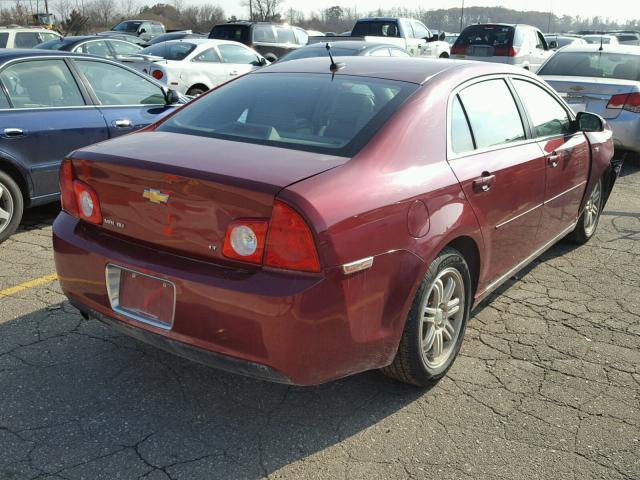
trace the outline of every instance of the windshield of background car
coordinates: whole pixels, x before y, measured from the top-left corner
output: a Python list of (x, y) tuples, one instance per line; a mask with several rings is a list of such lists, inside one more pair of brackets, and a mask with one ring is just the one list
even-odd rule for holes
[(141, 50), (139, 53), (142, 54), (157, 56), (161, 57), (167, 60), (172, 60), (179, 61), (185, 59), (196, 47), (195, 43), (181, 42), (167, 42), (155, 44)]
[(569, 76), (576, 76), (606, 78), (640, 81), (640, 51), (638, 55), (601, 52), (564, 52), (560, 51), (553, 56), (540, 70), (537, 74), (544, 75)]
[[(322, 43), (322, 47), (300, 48), (291, 52), (280, 59), (280, 61), (316, 57), (325, 57), (329, 58), (326, 48)], [(358, 49), (335, 47), (331, 46), (331, 53), (334, 57), (343, 56), (353, 56), (358, 55), (363, 48)]]
[(235, 41), (246, 44), (249, 40), (249, 25), (228, 25), (218, 25), (213, 28), (208, 38), (210, 38)]
[(583, 38), (587, 43), (592, 44), (600, 44), (602, 41), (602, 44), (608, 44), (611, 42), (611, 38), (607, 37), (595, 36), (584, 36)]
[(514, 45), (515, 28), (510, 26), (492, 25), (476, 25), (465, 28), (456, 41), (454, 45), (467, 47), (477, 45), (497, 47), (510, 47)]
[(124, 22), (122, 22), (111, 29), (114, 31), (131, 32), (137, 32), (142, 22), (128, 21)]
[(397, 22), (393, 21), (364, 21), (362, 22), (357, 22), (352, 31), (352, 36), (372, 36), (395, 37), (400, 37), (400, 33), (398, 27)]
[(156, 131), (162, 131), (239, 141), (351, 157), (365, 145), (398, 108), (419, 86), (412, 83), (342, 75), (334, 77), (330, 74), (266, 73), (245, 76), (209, 93), (181, 110), (157, 127)]

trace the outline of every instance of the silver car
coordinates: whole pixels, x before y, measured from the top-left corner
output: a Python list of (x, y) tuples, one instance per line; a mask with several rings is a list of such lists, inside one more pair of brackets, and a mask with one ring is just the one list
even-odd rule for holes
[(532, 26), (521, 24), (475, 24), (465, 28), (455, 42), (451, 50), (451, 58), (510, 64), (520, 66), (533, 72), (537, 71), (541, 64), (553, 54), (540, 30)]
[(627, 152), (640, 153), (640, 48), (635, 46), (607, 45), (602, 46), (598, 45), (570, 45), (560, 50), (541, 67), (538, 74), (558, 92), (576, 112), (587, 111), (598, 114), (605, 118), (612, 128), (615, 146), (618, 153)]

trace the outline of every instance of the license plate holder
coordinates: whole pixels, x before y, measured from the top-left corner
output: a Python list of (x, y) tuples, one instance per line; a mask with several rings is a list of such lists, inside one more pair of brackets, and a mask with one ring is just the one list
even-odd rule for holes
[(175, 306), (176, 292), (175, 285), (171, 281), (116, 265), (110, 264), (106, 268), (106, 281), (109, 300), (113, 311), (131, 319), (152, 325), (156, 327), (168, 330), (172, 329), (175, 313)]

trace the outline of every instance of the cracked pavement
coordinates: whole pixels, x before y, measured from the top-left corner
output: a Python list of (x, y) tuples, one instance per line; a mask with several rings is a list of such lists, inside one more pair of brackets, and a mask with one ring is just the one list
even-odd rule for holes
[[(287, 387), (227, 374), (175, 357), (120, 335), (96, 321), (84, 321), (53, 282), (0, 299), (0, 479), (176, 479), (403, 479), (636, 479), (640, 478), (640, 168), (626, 165), (602, 217), (597, 235), (586, 247), (560, 243), (506, 285), (473, 313), (461, 354), (447, 377), (427, 391), (395, 383), (373, 371), (314, 388)], [(51, 226), (57, 205), (30, 211), (19, 233), (0, 246), (0, 290), (52, 273)]]

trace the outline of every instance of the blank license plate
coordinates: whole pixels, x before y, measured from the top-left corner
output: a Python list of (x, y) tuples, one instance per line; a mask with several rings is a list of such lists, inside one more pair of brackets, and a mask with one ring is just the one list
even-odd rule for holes
[(113, 265), (108, 265), (106, 271), (108, 292), (112, 308), (116, 312), (128, 317), (165, 329), (170, 329), (173, 325), (175, 305), (175, 287), (173, 283), (167, 280)]

